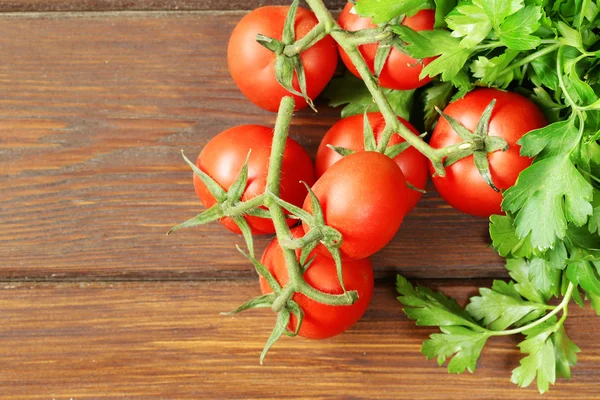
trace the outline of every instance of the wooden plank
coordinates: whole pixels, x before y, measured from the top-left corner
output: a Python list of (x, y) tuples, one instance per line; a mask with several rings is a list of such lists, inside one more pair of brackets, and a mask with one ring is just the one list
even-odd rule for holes
[[(30, 12), (35, 11), (39, 12), (58, 11), (113, 11), (136, 10), (167, 10), (171, 11), (198, 10), (250, 10), (259, 6), (289, 4), (280, 0), (164, 0), (54, 0), (50, 1), (44, 0), (3, 0), (0, 4), (0, 12)], [(325, 0), (324, 2), (329, 8), (334, 10), (343, 8), (347, 1), (343, 0)]]
[[(492, 339), (485, 350), (475, 374), (451, 375), (419, 353), (421, 343), (433, 330), (429, 328), (417, 328), (403, 316), (390, 282), (378, 285), (370, 308), (362, 320), (348, 332), (332, 339), (317, 341), (286, 337), (273, 348), (262, 367), (258, 363), (258, 356), (274, 321), (270, 311), (258, 310), (232, 317), (219, 315), (218, 311), (229, 310), (259, 291), (255, 282), (145, 283), (48, 284), (4, 284), (0, 292), (1, 325), (0, 390), (3, 399), (184, 398), (366, 398), (424, 398), (437, 399), (462, 398), (467, 391), (475, 399), (530, 399), (537, 396), (535, 388), (520, 389), (510, 382), (510, 371), (518, 365), (517, 338)], [(598, 321), (591, 311), (572, 306), (570, 337), (583, 349), (570, 381), (560, 380), (543, 399), (592, 399), (600, 390), (598, 375), (600, 344), (596, 338)], [(463, 299), (475, 289), (471, 286), (444, 286), (445, 292)]]
[[(190, 172), (178, 153), (181, 148), (192, 158), (211, 137), (230, 126), (247, 123), (273, 124), (276, 115), (262, 111), (245, 100), (228, 75), (225, 56), (228, 34), (240, 15), (209, 15), (136, 13), (124, 15), (72, 15), (0, 17), (0, 50), (3, 60), (0, 71), (0, 227), (0, 278), (9, 279), (34, 278), (38, 279), (149, 278), (156, 279), (249, 277), (253, 273), (233, 247), (242, 240), (216, 224), (164, 237), (169, 228), (203, 210), (193, 194)], [(407, 220), (391, 246), (373, 258), (378, 277), (391, 276), (395, 270), (416, 277), (506, 277), (501, 261), (488, 246), (487, 221), (459, 214), (446, 205), (431, 189)], [(318, 115), (304, 110), (294, 118), (291, 134), (314, 155), (321, 137), (338, 117), (337, 111), (322, 107)], [(268, 238), (258, 240), (259, 249), (266, 245)]]

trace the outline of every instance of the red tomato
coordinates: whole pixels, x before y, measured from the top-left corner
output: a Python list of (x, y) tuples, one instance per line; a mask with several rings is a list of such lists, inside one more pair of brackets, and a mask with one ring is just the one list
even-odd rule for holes
[[(246, 201), (263, 193), (265, 189), (273, 134), (273, 128), (257, 125), (242, 125), (225, 130), (213, 138), (202, 150), (197, 161), (197, 166), (227, 190), (236, 179), (246, 159), (249, 150), (252, 150), (248, 166), (248, 180), (246, 189), (242, 196), (242, 200)], [(310, 185), (314, 182), (314, 172), (311, 159), (304, 149), (293, 139), (287, 138), (282, 167), (281, 198), (300, 207), (307, 193), (305, 186), (299, 182), (303, 181)], [(254, 233), (274, 233), (275, 229), (271, 220), (252, 216), (245, 216)], [(217, 202), (199, 178), (194, 174), (194, 186), (198, 196), (207, 209)], [(224, 218), (219, 221), (232, 232), (241, 233), (236, 224), (229, 218)], [(289, 225), (295, 224), (295, 220), (288, 220)]]
[[(343, 157), (326, 146), (331, 145), (357, 151), (364, 151), (363, 126), (363, 115), (355, 115), (341, 120), (331, 127), (323, 139), (318, 149), (316, 161), (316, 174), (318, 179), (329, 167)], [(424, 189), (429, 175), (427, 158), (414, 148), (409, 147), (393, 159), (402, 171), (407, 182), (420, 189)], [(367, 113), (367, 116), (377, 141), (385, 127), (385, 121), (381, 113), (377, 112)], [(407, 213), (415, 207), (421, 197), (421, 193), (410, 188), (407, 193)], [(404, 142), (403, 138), (397, 134), (393, 134), (389, 142), (389, 146)], [(417, 136), (419, 132), (407, 121), (398, 116), (401, 123)]]
[[(484, 110), (492, 100), (497, 99), (489, 124), (489, 135), (505, 138), (510, 148), (506, 151), (498, 151), (488, 154), (490, 168), (492, 179), (498, 189), (507, 189), (514, 184), (520, 172), (531, 164), (532, 160), (527, 157), (520, 156), (520, 146), (516, 143), (522, 136), (531, 130), (540, 128), (548, 124), (542, 113), (533, 102), (518, 94), (494, 89), (478, 89), (469, 93), (464, 98), (449, 104), (443, 112), (453, 117), (470, 130), (474, 131)], [(488, 217), (493, 214), (501, 214), (502, 194), (493, 190), (483, 179), (474, 164), (473, 156), (469, 156), (446, 168), (446, 177), (433, 177), (433, 181), (438, 192), (453, 207), (465, 213), (477, 216)], [(432, 135), (430, 143), (433, 148), (440, 148), (461, 142), (460, 138), (444, 119), (440, 117), (439, 121)], [(430, 173), (435, 172), (430, 164)]]
[[(407, 211), (408, 188), (401, 170), (394, 161), (378, 152), (362, 151), (344, 157), (333, 165), (320, 177), (312, 188), (320, 202), (327, 225), (338, 230), (343, 235), (343, 242), (340, 248), (343, 259), (360, 259), (368, 257), (383, 248), (393, 237), (399, 228)], [(303, 208), (312, 213), (310, 196), (306, 197)], [(302, 224), (306, 233), (310, 230), (308, 224)], [(330, 254), (325, 248), (319, 248), (322, 253)]]
[[(434, 57), (417, 60), (393, 48), (388, 57), (379, 77), (380, 85), (387, 88), (399, 90), (409, 90), (418, 88), (430, 82), (431, 78), (427, 77), (421, 80), (419, 76), (424, 67), (436, 58)], [(338, 20), (339, 25), (345, 30), (354, 31), (378, 27), (370, 19), (361, 17), (353, 11), (353, 4), (349, 2), (344, 8)], [(407, 26), (416, 31), (433, 30), (435, 22), (435, 10), (421, 10), (411, 17), (406, 17), (401, 24)], [(372, 73), (374, 72), (374, 62), (378, 43), (360, 45), (359, 49), (368, 66)], [(343, 49), (339, 47), (341, 57), (348, 70), (358, 77), (361, 77), (352, 62)]]
[[(266, 110), (277, 111), (282, 97), (292, 95), (277, 82), (274, 68), (276, 55), (256, 41), (256, 35), (261, 34), (281, 41), (283, 29), (289, 6), (266, 6), (255, 9), (241, 19), (233, 31), (228, 44), (228, 67), (233, 79), (244, 95), (254, 104)], [(336, 69), (338, 57), (334, 40), (329, 35), (316, 44), (300, 54), (305, 71), (308, 96), (312, 99), (316, 98), (332, 77)], [(319, 22), (314, 14), (305, 8), (299, 7), (297, 11), (295, 26), (296, 41), (304, 36)], [(306, 101), (301, 97), (294, 95), (296, 111), (307, 106)], [(293, 85), (296, 90), (300, 90), (295, 76)]]
[[(343, 261), (343, 278), (347, 290), (357, 290), (359, 297), (354, 304), (347, 306), (336, 306), (326, 305), (313, 300), (300, 293), (294, 293), (293, 298), (304, 311), (304, 319), (298, 335), (312, 339), (323, 339), (337, 335), (347, 330), (362, 317), (370, 302), (374, 286), (373, 270), (369, 259), (363, 259), (352, 261)], [(311, 254), (316, 257), (303, 276), (306, 282), (315, 289), (331, 294), (342, 294), (343, 290), (340, 286), (334, 261), (321, 255)], [(263, 254), (261, 262), (265, 265), (282, 287), (289, 281), (287, 269), (283, 252), (276, 239), (273, 239)], [(271, 293), (272, 290), (265, 279), (260, 277), (259, 282), (263, 294)], [(297, 238), (303, 235), (302, 227), (297, 227), (292, 230), (293, 236)], [(288, 329), (293, 332), (296, 328), (296, 317), (292, 315)]]

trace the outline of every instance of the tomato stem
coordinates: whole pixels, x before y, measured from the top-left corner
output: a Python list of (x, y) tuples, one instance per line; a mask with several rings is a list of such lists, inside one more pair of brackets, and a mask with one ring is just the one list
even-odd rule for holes
[(293, 43), (288, 45), (284, 48), (283, 52), (286, 56), (291, 57), (299, 54), (314, 45), (322, 39), (329, 34), (326, 23), (320, 22), (309, 31), (304, 37)]
[(330, 33), (332, 38), (341, 46), (353, 63), (371, 94), (386, 122), (386, 128), (381, 136), (377, 147), (377, 151), (384, 153), (393, 134), (397, 133), (411, 145), (428, 158), (432, 163), (440, 177), (445, 174), (440, 155), (436, 150), (429, 145), (421, 138), (412, 132), (400, 122), (385, 95), (381, 90), (376, 79), (373, 75), (357, 47), (356, 34), (341, 29), (321, 0), (306, 0), (320, 22), (324, 23), (331, 27)]
[[(277, 238), (281, 242), (290, 242), (294, 239), (288, 226), (283, 209), (271, 196), (280, 197), (280, 182), (282, 165), (285, 146), (288, 135), (288, 131), (294, 108), (294, 98), (285, 96), (281, 101), (274, 129), (274, 134), (271, 151), (269, 169), (267, 179), (267, 190), (272, 195), (265, 198), (265, 204), (269, 209), (276, 231)], [(295, 292), (300, 292), (314, 300), (324, 304), (333, 305), (349, 305), (355, 302), (358, 297), (355, 291), (350, 292), (340, 295), (327, 294), (316, 289), (306, 283), (303, 277), (304, 271), (298, 260), (295, 250), (281, 246), (285, 259), (289, 278), (289, 282), (283, 289), (272, 305), (274, 311), (282, 310)]]

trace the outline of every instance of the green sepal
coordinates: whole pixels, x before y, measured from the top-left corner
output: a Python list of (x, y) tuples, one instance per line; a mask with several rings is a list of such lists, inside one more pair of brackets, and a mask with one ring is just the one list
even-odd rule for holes
[(288, 331), (287, 329), (284, 331), (287, 336), (293, 337), (297, 336), (300, 330), (304, 317), (304, 313), (301, 307), (293, 300), (289, 300), (286, 305), (290, 312), (296, 316), (297, 321), (295, 330), (292, 332)]
[(313, 215), (301, 208), (284, 200), (277, 196), (275, 196), (271, 191), (266, 191), (271, 199), (290, 213), (304, 222), (308, 223), (309, 225), (313, 223), (314, 219), (313, 220)]
[(324, 225), (324, 217), (321, 205), (319, 200), (315, 194), (310, 187), (304, 182), (303, 182), (307, 189), (311, 200), (312, 216), (314, 219), (315, 223)]
[(484, 148), (487, 153), (491, 153), (497, 151), (505, 151), (509, 148), (508, 144), (504, 138), (496, 136), (486, 136), (484, 139)]
[(388, 157), (392, 159), (396, 157), (405, 150), (409, 148), (410, 144), (407, 142), (403, 142), (387, 147), (384, 154)]
[(496, 99), (493, 99), (486, 107), (479, 120), (476, 129), (476, 134), (482, 137), (488, 136), (489, 126), (490, 121), (492, 112), (494, 107), (496, 103)]
[(308, 258), (313, 250), (316, 248), (319, 243), (319, 241), (313, 241), (309, 243), (304, 247), (303, 247), (301, 251), (301, 255), (299, 261), (302, 266), (306, 267), (307, 262)]
[(233, 315), (238, 313), (249, 309), (262, 308), (270, 308), (275, 298), (275, 293), (270, 293), (268, 294), (256, 297), (243, 304), (237, 308), (229, 312), (221, 312), (220, 315)]
[(266, 219), (270, 219), (271, 215), (269, 211), (259, 207), (257, 207), (247, 211), (246, 212), (247, 215)]
[(251, 150), (249, 150), (245, 161), (236, 179), (232, 184), (227, 192), (227, 198), (231, 201), (237, 201), (241, 200), (241, 198), (246, 188), (247, 183), (248, 179), (248, 167), (249, 159), (251, 154)]
[(409, 189), (412, 190), (416, 191), (422, 194), (426, 194), (427, 192), (424, 190), (416, 187), (407, 181), (406, 180), (406, 184)]
[(484, 180), (494, 191), (499, 192), (500, 190), (494, 185), (489, 167), (488, 154), (484, 151), (475, 151), (473, 155), (474, 157), (474, 162), (477, 169), (481, 176)]
[(347, 292), (344, 282), (343, 275), (343, 268), (341, 256), (339, 249), (328, 245), (324, 245), (330, 253), (335, 263), (336, 269), (337, 274), (339, 282), (344, 294), (348, 293)]
[(374, 77), (378, 78), (381, 73), (384, 66), (390, 54), (393, 47), (393, 42), (389, 40), (379, 42), (376, 53), (374, 63)]
[(277, 320), (274, 328), (264, 347), (262, 352), (260, 356), (260, 364), (262, 365), (266, 355), (269, 350), (282, 335), (287, 330), (287, 326), (289, 322), (290, 318), (290, 312), (283, 308), (278, 314)]
[(373, 131), (369, 121), (367, 113), (367, 109), (364, 110), (363, 117), (363, 133), (364, 151), (376, 151), (377, 146)]
[(261, 34), (256, 34), (256, 41), (264, 47), (276, 54), (282, 54), (285, 47), (285, 45), (279, 40), (265, 36)]
[[(308, 96), (306, 90), (306, 78), (303, 65), (298, 55), (289, 57), (282, 54), (276, 55), (275, 70), (276, 78), (279, 84), (291, 93), (298, 96), (303, 97), (310, 107), (316, 112), (316, 110), (312, 101)], [(301, 91), (300, 92), (293, 88), (293, 80), (294, 74), (295, 72), (298, 79), (298, 83)]]
[(224, 216), (223, 212), (219, 204), (215, 204), (207, 210), (200, 214), (170, 229), (167, 233), (168, 235), (177, 230), (183, 228), (193, 227), (201, 225), (218, 220)]
[(242, 216), (236, 216), (232, 218), (233, 222), (237, 225), (241, 232), (245, 241), (250, 255), (254, 258), (254, 248), (253, 237), (251, 229), (246, 219)]
[(303, 274), (307, 271), (311, 264), (315, 261), (316, 257), (317, 256), (314, 256), (303, 265), (302, 266), (302, 274)]
[(294, 28), (295, 24), (297, 9), (298, 9), (299, 1), (298, 0), (294, 0), (290, 6), (284, 25), (282, 36), (282, 40), (285, 45), (293, 44), (295, 40), (295, 32)]
[(280, 285), (268, 269), (262, 263), (252, 256), (245, 252), (240, 247), (236, 245), (237, 250), (246, 258), (252, 263), (258, 275), (263, 277), (277, 296), (280, 293), (282, 289)]
[(474, 153), (474, 145), (472, 145), (466, 148), (466, 149), (453, 152), (446, 157), (443, 164), (446, 167), (448, 167), (459, 161), (464, 158), (468, 157)]
[(342, 147), (334, 146), (330, 144), (329, 144), (325, 146), (334, 151), (338, 154), (344, 157), (355, 153), (355, 151), (353, 150)]
[(207, 174), (201, 170), (192, 162), (187, 158), (181, 149), (181, 153), (185, 161), (192, 169), (194, 173), (205, 185), (209, 191), (218, 202), (224, 201), (227, 196), (227, 192), (215, 181)]
[(469, 130), (456, 119), (446, 114), (437, 107), (434, 107), (440, 116), (444, 119), (463, 141), (471, 141), (473, 137), (473, 133)]

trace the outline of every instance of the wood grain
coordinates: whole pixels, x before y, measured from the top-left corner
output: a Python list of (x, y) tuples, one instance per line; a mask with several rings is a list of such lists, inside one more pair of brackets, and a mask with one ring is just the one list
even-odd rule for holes
[[(63, 11), (113, 11), (136, 10), (180, 11), (185, 10), (247, 10), (266, 5), (273, 5), (290, 4), (281, 0), (51, 0), (3, 0), (0, 4), (0, 12)], [(330, 9), (341, 9), (347, 2), (343, 0), (323, 0)]]
[[(123, 15), (71, 15), (0, 17), (0, 93), (0, 235), (0, 276), (9, 279), (89, 279), (100, 278), (139, 279), (217, 279), (249, 277), (252, 271), (233, 247), (242, 240), (216, 224), (167, 236), (163, 234), (173, 225), (203, 211), (192, 189), (190, 172), (178, 153), (181, 148), (192, 158), (211, 137), (230, 126), (247, 123), (274, 124), (274, 114), (264, 112), (246, 101), (228, 75), (225, 56), (228, 35), (240, 15), (209, 15), (136, 13)], [(488, 246), (487, 221), (463, 215), (448, 207), (431, 189), (407, 220), (390, 246), (374, 258), (377, 277), (391, 276), (396, 270), (414, 277), (506, 277), (502, 262)], [(291, 134), (314, 155), (321, 137), (338, 117), (338, 112), (323, 106), (317, 115), (303, 110), (294, 119)], [(267, 238), (258, 240), (258, 248), (266, 246)]]
[[(519, 389), (510, 382), (510, 370), (518, 365), (517, 338), (492, 339), (485, 350), (475, 374), (451, 375), (420, 354), (420, 344), (433, 330), (429, 328), (417, 328), (403, 316), (390, 284), (378, 285), (371, 306), (362, 320), (347, 333), (328, 340), (312, 341), (299, 338), (285, 338), (273, 348), (262, 367), (258, 363), (258, 357), (274, 320), (269, 310), (252, 311), (233, 317), (219, 315), (218, 311), (229, 310), (258, 292), (257, 283), (247, 282), (163, 283), (121, 283), (5, 284), (0, 291), (0, 306), (3, 322), (0, 328), (0, 347), (4, 350), (0, 362), (0, 391), (3, 399), (189, 398), (324, 398), (331, 399), (348, 398), (383, 399), (418, 398), (437, 399), (460, 398), (466, 393), (476, 399), (529, 399), (538, 397), (535, 388)], [(570, 381), (560, 380), (543, 399), (592, 399), (600, 390), (598, 372), (600, 344), (596, 339), (597, 317), (591, 312), (574, 306), (569, 321), (571, 338), (583, 349)], [(463, 299), (474, 291), (472, 286), (443, 286), (444, 291)]]

